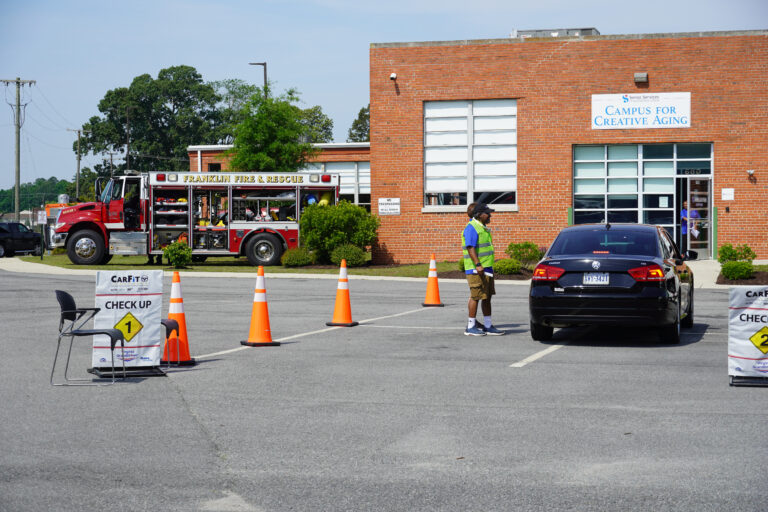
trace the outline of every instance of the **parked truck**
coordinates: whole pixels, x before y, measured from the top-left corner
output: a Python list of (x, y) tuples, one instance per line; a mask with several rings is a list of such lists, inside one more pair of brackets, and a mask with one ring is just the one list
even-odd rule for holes
[(302, 210), (308, 204), (335, 204), (338, 198), (339, 176), (334, 174), (306, 172), (294, 173), (211, 173), (189, 172), (168, 173), (160, 172), (140, 173), (130, 172), (123, 176), (97, 181), (96, 190), (97, 200), (62, 209), (57, 217), (52, 243), (53, 247), (65, 247), (69, 258), (74, 264), (89, 265), (105, 264), (115, 255), (161, 255), (166, 246), (176, 241), (186, 242), (192, 249), (193, 258), (198, 261), (217, 256), (246, 256), (252, 265), (276, 265), (285, 250), (297, 247), (299, 243), (299, 222)]
[(40, 234), (32, 230), (23, 224), (16, 222), (0, 222), (0, 257), (11, 256), (15, 254), (32, 254), (39, 256), (42, 250), (42, 238)]

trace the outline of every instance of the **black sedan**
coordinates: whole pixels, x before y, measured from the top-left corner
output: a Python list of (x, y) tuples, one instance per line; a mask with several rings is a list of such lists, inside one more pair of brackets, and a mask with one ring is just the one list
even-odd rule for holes
[(581, 325), (604, 324), (628, 326), (657, 326), (662, 342), (674, 344), (680, 342), (680, 328), (693, 326), (694, 300), (693, 273), (684, 261), (698, 258), (696, 251), (689, 251), (683, 256), (665, 229), (659, 226), (631, 224), (585, 224), (563, 228), (535, 269), (531, 283), (529, 298), (531, 336), (539, 342), (552, 339), (553, 328)]

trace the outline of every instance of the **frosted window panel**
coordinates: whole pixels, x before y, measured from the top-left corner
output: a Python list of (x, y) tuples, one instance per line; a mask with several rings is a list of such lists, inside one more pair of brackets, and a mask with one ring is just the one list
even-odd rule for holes
[(517, 181), (516, 177), (504, 176), (475, 176), (474, 187), (476, 191), (512, 191), (516, 190)]
[(371, 172), (370, 171), (370, 162), (358, 162), (358, 176), (359, 192), (362, 194), (366, 194), (370, 193)]
[(358, 162), (358, 168), (361, 175), (366, 172), (370, 175), (370, 162)]
[(443, 148), (439, 147), (433, 148), (425, 148), (425, 162), (429, 163), (438, 162), (467, 162), (468, 152), (467, 147), (447, 147)]
[(510, 115), (516, 115), (517, 111), (516, 100), (508, 99), (500, 99), (498, 100), (477, 100), (473, 102), (473, 114), (476, 116), (487, 116)]
[(473, 152), (475, 161), (506, 161), (517, 160), (517, 150), (516, 146), (475, 146)]
[(434, 177), (466, 177), (467, 173), (467, 165), (464, 163), (437, 163), (435, 164), (427, 164), (425, 168), (426, 170), (426, 175), (428, 179)]
[(574, 152), (574, 160), (603, 160), (605, 156), (604, 146), (576, 146)]
[(589, 163), (574, 163), (574, 175), (576, 178), (595, 177), (600, 177), (605, 176), (605, 165), (601, 162), (593, 162)]
[(604, 179), (574, 179), (574, 193), (579, 194), (592, 194), (605, 193), (606, 188)]
[(307, 163), (299, 170), (302, 171), (321, 171), (322, 169), (322, 163)]
[(467, 136), (466, 132), (449, 132), (435, 133), (427, 132), (425, 140), (425, 146), (452, 146), (467, 145)]
[(637, 179), (608, 179), (608, 192), (613, 193), (632, 193), (637, 192)]
[(438, 192), (467, 192), (467, 180), (465, 177), (459, 178), (449, 178), (427, 178), (425, 181), (425, 193)]
[(425, 129), (427, 132), (456, 131), (465, 132), (468, 128), (468, 123), (466, 118), (439, 118), (435, 119), (427, 119), (425, 122)]
[(674, 176), (675, 172), (673, 162), (644, 162), (644, 176)]
[(356, 162), (326, 162), (326, 172), (340, 172), (345, 171), (350, 172), (354, 172), (356, 167)]
[(339, 193), (342, 194), (354, 194), (355, 192), (355, 185), (353, 184), (348, 184), (346, 185), (342, 184), (339, 189)]
[(502, 131), (480, 132), (475, 131), (474, 134), (474, 143), (478, 145), (513, 145), (517, 143), (516, 131)]
[(645, 178), (643, 181), (643, 191), (647, 193), (668, 193), (670, 194), (674, 192), (674, 178)]
[(637, 162), (609, 162), (608, 165), (608, 176), (614, 177), (625, 176), (637, 177)]
[(517, 171), (516, 162), (477, 162), (474, 166), (474, 172), (475, 176), (489, 176), (494, 175), (515, 176)]
[(501, 116), (497, 117), (474, 117), (474, 131), (491, 130), (510, 130), (516, 129), (516, 117), (512, 116)]
[(467, 116), (468, 112), (468, 101), (440, 101), (438, 102), (426, 102), (424, 105), (425, 118), (442, 117), (452, 117)]
[(608, 160), (624, 160), (637, 159), (638, 155), (638, 147), (635, 145), (613, 145), (608, 147)]

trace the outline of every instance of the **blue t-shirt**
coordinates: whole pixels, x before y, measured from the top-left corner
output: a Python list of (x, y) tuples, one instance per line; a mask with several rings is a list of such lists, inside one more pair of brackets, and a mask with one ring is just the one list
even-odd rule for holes
[[(479, 236), (475, 228), (469, 223), (465, 228), (463, 234), (465, 242), (467, 247), (477, 247)], [(466, 269), (465, 267), (465, 274), (477, 274), (476, 268)], [(484, 267), (484, 273), (492, 275), (493, 271), (492, 267)]]

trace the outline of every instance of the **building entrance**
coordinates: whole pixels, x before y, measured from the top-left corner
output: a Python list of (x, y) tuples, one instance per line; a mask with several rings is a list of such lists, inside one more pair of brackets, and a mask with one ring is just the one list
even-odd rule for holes
[(711, 257), (711, 244), (713, 227), (711, 221), (710, 207), (711, 203), (711, 182), (708, 177), (696, 176), (677, 177), (677, 215), (676, 230), (679, 246), (682, 251), (689, 249), (698, 251), (699, 259), (707, 259)]

